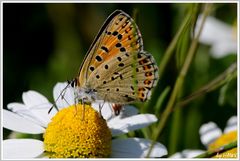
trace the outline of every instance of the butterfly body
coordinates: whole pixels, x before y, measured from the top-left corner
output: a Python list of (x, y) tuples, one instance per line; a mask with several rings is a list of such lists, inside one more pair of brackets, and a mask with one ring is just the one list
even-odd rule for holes
[(88, 88), (78, 87), (76, 88), (75, 89), (75, 95), (76, 99), (82, 102), (86, 103), (90, 103), (95, 101), (98, 100), (97, 93), (95, 89)]
[(158, 68), (153, 56), (143, 49), (143, 42), (141, 34), (134, 20), (126, 13), (120, 10), (115, 10), (108, 18), (103, 25), (90, 48), (80, 68), (78, 77), (75, 80), (75, 88), (76, 98), (85, 102), (93, 102), (97, 100), (103, 100), (111, 103), (122, 104), (126, 104), (138, 101), (144, 102), (149, 98), (152, 88), (155, 86), (158, 79)]

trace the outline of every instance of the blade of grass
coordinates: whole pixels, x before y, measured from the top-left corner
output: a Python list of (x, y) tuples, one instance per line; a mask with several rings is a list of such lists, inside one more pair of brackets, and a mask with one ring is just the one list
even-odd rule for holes
[(187, 54), (186, 59), (181, 70), (179, 75), (174, 86), (173, 91), (171, 95), (168, 103), (165, 110), (164, 111), (160, 120), (157, 128), (155, 132), (154, 130), (153, 137), (153, 141), (147, 155), (148, 158), (154, 145), (157, 139), (161, 133), (171, 112), (173, 108), (175, 103), (176, 103), (176, 99), (179, 93), (179, 89), (181, 89), (181, 87), (184, 81), (184, 79), (188, 71), (190, 65), (196, 52), (198, 41), (199, 38), (205, 22), (206, 18), (211, 10), (211, 6), (213, 6), (209, 3), (208, 3), (204, 5), (203, 16), (202, 22), (200, 24), (200, 28), (195, 37), (194, 37)]
[(180, 131), (184, 130), (182, 128), (182, 110), (178, 108), (173, 114), (170, 132), (170, 137), (168, 147), (168, 154), (170, 155), (177, 151), (177, 148), (179, 144), (181, 136), (179, 135)]
[[(193, 158), (209, 158), (215, 155), (221, 155), (221, 153), (226, 152), (224, 151), (230, 150), (237, 147), (237, 141), (233, 141), (235, 142), (232, 142), (228, 144), (217, 149), (211, 150), (210, 150), (199, 155)], [(236, 153), (236, 157), (237, 159), (237, 155)]]
[[(178, 70), (180, 70), (185, 60), (189, 47), (191, 40), (191, 32), (195, 25), (199, 9), (199, 4), (190, 4), (188, 7), (191, 18), (189, 20), (188, 24), (185, 28), (183, 33), (181, 33), (181, 35), (178, 40), (175, 52), (176, 66)], [(181, 136), (183, 129), (183, 114), (181, 110), (179, 109), (174, 112), (172, 117), (170, 121), (171, 121), (171, 127), (169, 127), (170, 131), (170, 135), (168, 141), (168, 151), (169, 155), (170, 155), (177, 151), (178, 145), (181, 144)], [(177, 97), (176, 100), (179, 100), (182, 96), (182, 94), (184, 90), (183, 86), (181, 86)]]
[(186, 105), (190, 102), (204, 95), (205, 94), (210, 92), (220, 87), (228, 82), (233, 79), (237, 77), (237, 62), (236, 62), (232, 64), (222, 73), (210, 82), (202, 87), (200, 89), (186, 97), (177, 103), (177, 106), (181, 107)]
[(163, 103), (169, 93), (171, 88), (168, 86), (167, 86), (160, 95), (155, 106), (155, 115), (158, 115), (160, 113), (161, 109), (161, 108), (163, 105)]
[[(159, 66), (159, 79), (160, 81), (162, 77), (170, 60), (170, 59), (173, 55), (174, 51), (176, 48), (179, 40), (181, 36), (182, 35), (184, 34), (191, 23), (193, 12), (192, 10), (189, 10), (189, 12), (185, 18), (184, 19), (179, 29), (175, 35), (173, 39), (170, 43), (164, 54)], [(152, 107), (155, 106), (155, 102), (153, 101), (149, 101), (144, 107), (143, 109), (142, 107), (142, 112), (147, 112), (147, 108), (148, 109)], [(156, 89), (158, 89), (157, 87), (153, 89), (152, 96), (150, 97), (154, 98), (157, 95), (159, 95), (159, 90)], [(159, 86), (160, 82), (159, 80), (157, 86)]]
[(192, 15), (193, 14), (187, 14), (187, 15), (183, 21), (183, 22), (180, 27), (170, 44), (166, 50), (166, 52), (165, 52), (161, 62), (159, 66), (159, 78), (160, 80), (166, 68), (169, 61), (172, 56), (177, 45), (179, 39), (184, 32), (185, 32), (189, 25), (191, 21)]

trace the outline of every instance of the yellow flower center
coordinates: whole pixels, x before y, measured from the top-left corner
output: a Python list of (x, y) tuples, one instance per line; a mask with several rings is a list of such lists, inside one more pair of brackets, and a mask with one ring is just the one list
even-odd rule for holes
[[(221, 147), (232, 142), (237, 140), (237, 131), (231, 131), (231, 132), (224, 134), (217, 139), (217, 140), (210, 144), (208, 148), (209, 150), (213, 150)], [(232, 148), (234, 149), (228, 150), (220, 154), (215, 155), (213, 158), (237, 158), (237, 148)]]
[(83, 105), (75, 105), (65, 108), (60, 111), (52, 118), (52, 122), (49, 123), (44, 136), (44, 147), (46, 152), (50, 158), (104, 158), (109, 156), (111, 152), (111, 133), (105, 121), (91, 106), (87, 105), (83, 108)]

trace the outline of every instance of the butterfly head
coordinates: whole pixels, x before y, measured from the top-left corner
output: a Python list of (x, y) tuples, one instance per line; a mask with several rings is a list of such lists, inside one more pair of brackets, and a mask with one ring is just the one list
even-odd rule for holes
[(82, 102), (83, 104), (85, 103), (89, 103), (93, 102), (97, 100), (97, 91), (94, 89), (80, 87), (76, 87), (75, 90), (76, 90), (75, 94), (76, 94), (75, 96), (78, 100), (78, 102)]

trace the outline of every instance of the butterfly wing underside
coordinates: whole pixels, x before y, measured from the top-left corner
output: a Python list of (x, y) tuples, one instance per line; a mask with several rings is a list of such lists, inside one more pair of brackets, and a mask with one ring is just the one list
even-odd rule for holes
[[(87, 53), (82, 65), (79, 71), (79, 82), (80, 86), (85, 86), (89, 77), (96, 68), (104, 62), (114, 57), (118, 54), (120, 50), (126, 52), (134, 51), (138, 51), (142, 50), (143, 46), (141, 35), (136, 25), (130, 16), (121, 10), (117, 10), (111, 14), (105, 22), (99, 32)], [(122, 47), (117, 47), (120, 43)], [(136, 44), (130, 44), (128, 43), (138, 43)]]
[(127, 103), (135, 101), (146, 101), (152, 87), (155, 86), (157, 78), (157, 67), (154, 58), (149, 54), (143, 50), (143, 42), (140, 31), (132, 18), (124, 12), (120, 10), (117, 10), (111, 14), (105, 22), (90, 48), (86, 58), (80, 69), (78, 81), (80, 87), (95, 89), (97, 92), (98, 98), (106, 101), (120, 103)]

